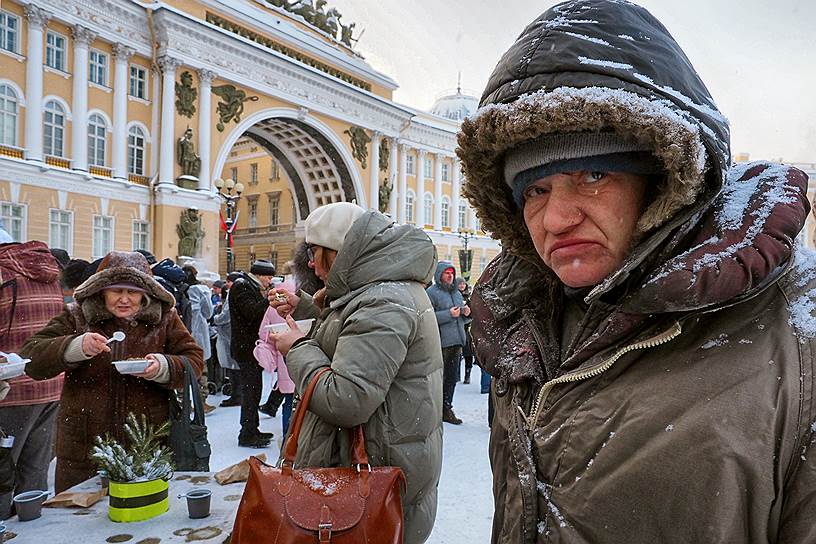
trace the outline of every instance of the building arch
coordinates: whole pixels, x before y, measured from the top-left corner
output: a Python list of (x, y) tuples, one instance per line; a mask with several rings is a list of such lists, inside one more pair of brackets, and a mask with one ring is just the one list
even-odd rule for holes
[[(218, 175), (224, 168), (232, 148), (241, 137), (247, 136), (257, 143), (280, 162), (290, 178), (292, 192), (297, 202), (296, 208), (298, 219), (303, 221), (314, 208), (326, 203), (343, 200), (349, 201), (354, 200), (361, 206), (367, 206), (363, 183), (350, 152), (334, 131), (314, 116), (294, 108), (270, 108), (256, 112), (245, 119), (230, 132), (216, 155), (212, 171)], [(296, 156), (287, 149), (287, 136), (299, 141), (308, 140), (310, 149), (319, 148), (322, 152), (311, 157), (319, 162), (324, 162), (324, 172), (335, 172), (326, 179), (314, 179), (306, 160)]]
[(67, 101), (63, 98), (56, 95), (48, 95), (42, 98), (43, 109), (45, 109), (49, 102), (53, 101), (59, 104), (63, 108), (66, 121), (72, 121), (72, 115), (70, 107)]
[(0, 86), (5, 85), (9, 87), (13, 90), (16, 95), (16, 99), (18, 106), (26, 107), (25, 95), (22, 89), (18, 84), (13, 81), (9, 79), (0, 78)]
[(93, 115), (99, 115), (104, 121), (105, 125), (105, 129), (110, 132), (113, 128), (112, 122), (110, 118), (107, 113), (100, 109), (92, 109), (87, 112), (87, 120), (88, 122)]

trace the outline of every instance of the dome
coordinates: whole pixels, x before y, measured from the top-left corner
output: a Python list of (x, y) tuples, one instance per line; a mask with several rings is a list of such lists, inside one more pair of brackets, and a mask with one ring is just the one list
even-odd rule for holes
[(478, 107), (478, 98), (472, 95), (462, 93), (461, 88), (457, 88), (454, 94), (445, 94), (436, 100), (431, 109), (431, 113), (445, 118), (457, 121), (462, 121), (468, 116), (475, 112)]

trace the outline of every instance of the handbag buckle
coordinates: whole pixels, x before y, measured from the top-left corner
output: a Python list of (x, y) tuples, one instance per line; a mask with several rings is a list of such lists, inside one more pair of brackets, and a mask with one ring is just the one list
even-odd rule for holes
[(320, 543), (329, 543), (331, 540), (331, 536), (332, 522), (326, 523), (318, 523), (318, 534)]
[(364, 465), (362, 465), (358, 463), (357, 465), (356, 463), (356, 469), (359, 474), (361, 471), (361, 466), (363, 466), (367, 467), (367, 470), (370, 474), (371, 470), (371, 466), (368, 462)]

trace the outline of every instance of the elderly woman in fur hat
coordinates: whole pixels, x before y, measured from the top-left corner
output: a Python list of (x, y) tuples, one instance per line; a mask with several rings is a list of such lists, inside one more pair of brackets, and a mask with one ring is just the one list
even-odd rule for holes
[(463, 122), (458, 151), (467, 179), (463, 189), (487, 230), (502, 241), (503, 253), (487, 267), (473, 293), (473, 341), (478, 359), (493, 376), (495, 415), (489, 440), (495, 502), (492, 543), (625, 543), (686, 542), (795, 543), (816, 542), (816, 406), (813, 353), (816, 348), (816, 258), (794, 245), (808, 215), (807, 176), (794, 168), (763, 162), (731, 166), (728, 123), (684, 53), (663, 25), (643, 8), (626, 1), (582, 0), (560, 3), (533, 21), (499, 62), (481, 99), (480, 110)]
[[(182, 323), (174, 308), (175, 299), (155, 281), (145, 258), (139, 253), (113, 251), (103, 259), (96, 273), (74, 290), (75, 302), (68, 305), (39, 332), (27, 340), (20, 352), (31, 359), (25, 371), (34, 379), (45, 379), (66, 372), (58, 420), (56, 451), (57, 460), (55, 489), (58, 493), (94, 475), (97, 470), (88, 457), (94, 436), (108, 434), (120, 441), (124, 440), (123, 426), (127, 413), (144, 414), (152, 424), (159, 425), (168, 419), (170, 395), (173, 389), (183, 387), (185, 360), (190, 363), (197, 376), (203, 368), (202, 351)], [(145, 358), (150, 363), (142, 373), (130, 375), (120, 374), (110, 362), (131, 358)], [(125, 332), (125, 340), (110, 341), (116, 331)]]

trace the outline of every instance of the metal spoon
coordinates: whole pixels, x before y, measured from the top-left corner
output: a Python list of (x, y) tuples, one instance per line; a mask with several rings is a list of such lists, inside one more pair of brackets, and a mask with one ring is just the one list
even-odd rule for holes
[(106, 341), (106, 344), (110, 344), (111, 342), (118, 341), (123, 341), (125, 338), (125, 333), (122, 331), (115, 331), (112, 336), (111, 338)]

